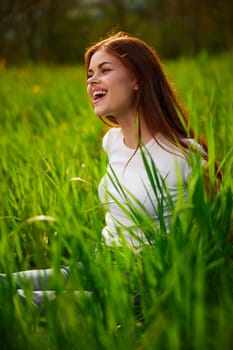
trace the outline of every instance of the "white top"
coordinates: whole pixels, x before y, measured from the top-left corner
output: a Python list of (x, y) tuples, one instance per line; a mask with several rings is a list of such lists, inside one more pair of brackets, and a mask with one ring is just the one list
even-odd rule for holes
[[(105, 219), (106, 225), (102, 232), (104, 238), (107, 245), (120, 244), (120, 236), (123, 235), (127, 242), (133, 246), (139, 246), (140, 242), (131, 236), (130, 232), (131, 228), (136, 235), (146, 242), (147, 240), (141, 231), (137, 228), (137, 219), (132, 218), (132, 211), (128, 202), (132, 203), (134, 207), (148, 213), (151, 218), (159, 225), (158, 214), (158, 203), (164, 195), (164, 191), (159, 191), (158, 188), (162, 182), (160, 178), (158, 182), (155, 190), (152, 186), (145, 167), (140, 149), (136, 150), (127, 147), (124, 142), (122, 132), (120, 128), (111, 128), (105, 135), (103, 139), (103, 147), (107, 154), (109, 162), (107, 166), (107, 170), (99, 185), (99, 196), (101, 201), (106, 207), (107, 211)], [(186, 186), (191, 170), (190, 166), (179, 148), (167, 143), (162, 137), (158, 137), (163, 149), (153, 138), (144, 147), (146, 158), (151, 165), (151, 158), (160, 176), (164, 180), (173, 202), (176, 202), (180, 186), (182, 186), (184, 195), (186, 195)], [(170, 213), (166, 199), (163, 203), (163, 215), (166, 226), (168, 226)]]

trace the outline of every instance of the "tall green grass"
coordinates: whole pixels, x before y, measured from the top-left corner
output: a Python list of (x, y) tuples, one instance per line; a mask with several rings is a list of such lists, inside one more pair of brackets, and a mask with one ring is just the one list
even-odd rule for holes
[[(144, 247), (141, 252), (133, 251), (126, 246), (111, 251), (101, 244), (101, 230), (104, 223), (104, 213), (97, 196), (98, 182), (105, 171), (106, 157), (101, 150), (101, 139), (105, 130), (99, 120), (94, 115), (86, 97), (83, 67), (29, 66), (21, 68), (9, 68), (1, 70), (0, 101), (0, 157), (1, 161), (0, 176), (0, 272), (8, 273), (7, 286), (0, 285), (0, 349), (7, 349), (160, 349), (232, 349), (233, 283), (232, 242), (230, 237), (232, 210), (232, 180), (233, 85), (230, 73), (233, 69), (232, 54), (211, 58), (204, 54), (195, 59), (181, 59), (175, 62), (167, 62), (165, 67), (169, 76), (174, 81), (196, 129), (207, 137), (210, 148), (210, 159), (218, 157), (224, 173), (223, 182), (217, 194), (207, 201), (200, 167), (196, 167), (189, 188), (187, 201), (179, 200), (174, 212), (170, 234), (159, 233), (147, 219), (140, 216), (140, 225), (148, 225), (156, 247)], [(53, 301), (46, 300), (40, 309), (35, 309), (30, 301), (32, 297), (31, 288), (24, 288), (28, 303), (24, 304), (17, 293), (11, 276), (12, 272), (26, 269), (54, 267), (55, 271), (54, 286), (57, 296)], [(71, 265), (72, 276), (65, 291), (58, 272), (61, 265)], [(83, 261), (83, 271), (78, 268), (77, 261)], [(139, 294), (141, 299), (140, 305), (134, 305)], [(210, 165), (210, 176), (213, 177), (213, 161)], [(86, 294), (87, 289), (94, 294)]]

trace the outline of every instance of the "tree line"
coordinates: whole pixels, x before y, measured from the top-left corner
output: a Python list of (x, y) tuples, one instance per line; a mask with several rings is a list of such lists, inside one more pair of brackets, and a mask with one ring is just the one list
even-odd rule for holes
[(182, 55), (194, 55), (203, 50), (216, 53), (227, 50), (231, 50), (233, 46), (233, 0), (227, 0), (216, 1), (208, 0), (108, 0), (0, 0), (0, 60), (4, 60), (8, 63), (19, 63), (27, 61), (35, 61), (65, 63), (80, 62), (83, 58), (83, 54), (86, 47), (112, 31), (121, 30), (140, 37), (149, 42), (158, 52), (162, 57), (176, 57)]

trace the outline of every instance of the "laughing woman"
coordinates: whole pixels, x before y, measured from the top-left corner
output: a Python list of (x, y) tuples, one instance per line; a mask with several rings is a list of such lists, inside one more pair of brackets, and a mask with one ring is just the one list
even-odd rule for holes
[[(131, 245), (137, 245), (148, 240), (138, 228), (137, 222), (132, 222), (135, 217), (132, 212), (132, 206), (148, 214), (161, 228), (161, 223), (169, 230), (170, 213), (169, 206), (175, 206), (181, 187), (185, 198), (187, 190), (187, 184), (192, 171), (191, 164), (191, 149), (200, 157), (201, 164), (206, 164), (208, 157), (207, 144), (196, 137), (185, 112), (178, 100), (164, 72), (158, 55), (150, 46), (143, 41), (120, 32), (90, 47), (86, 52), (85, 59), (87, 74), (87, 91), (93, 106), (95, 114), (112, 128), (103, 137), (103, 147), (107, 153), (109, 161), (106, 174), (99, 185), (99, 194), (101, 201), (107, 205), (106, 226), (103, 230), (103, 236), (107, 244), (118, 243), (123, 238)], [(148, 168), (149, 163), (158, 175)], [(205, 186), (208, 188), (208, 178)]]
[[(119, 246), (123, 243), (133, 247), (138, 247), (152, 242), (140, 225), (140, 215), (149, 217), (158, 229), (169, 232), (169, 225), (172, 217), (170, 209), (174, 207), (181, 193), (184, 199), (187, 194), (187, 185), (192, 172), (191, 159), (196, 158), (204, 166), (208, 161), (208, 150), (205, 142), (196, 137), (185, 112), (178, 100), (163, 70), (159, 57), (152, 47), (140, 39), (120, 32), (103, 40), (88, 48), (85, 54), (85, 62), (87, 74), (87, 92), (93, 106), (94, 112), (109, 128), (103, 139), (103, 147), (108, 156), (107, 170), (99, 185), (99, 197), (106, 209), (106, 224), (102, 231), (103, 243), (109, 246)], [(44, 270), (24, 271), (13, 274), (19, 288), (21, 279), (33, 283), (34, 291), (45, 291), (53, 274), (53, 269)], [(69, 267), (65, 267), (60, 270), (66, 281), (69, 275)], [(221, 177), (216, 168), (216, 177)], [(41, 298), (34, 302), (40, 304)], [(6, 275), (2, 275), (3, 281)]]

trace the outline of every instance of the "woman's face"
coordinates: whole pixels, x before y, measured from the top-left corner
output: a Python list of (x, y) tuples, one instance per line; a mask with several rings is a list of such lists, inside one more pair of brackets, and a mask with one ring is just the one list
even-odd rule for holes
[(92, 55), (88, 69), (87, 90), (88, 94), (93, 105), (95, 114), (102, 117), (113, 116), (117, 121), (130, 115), (136, 113), (135, 101), (136, 103), (135, 94), (136, 90), (138, 90), (138, 84), (135, 77), (133, 75), (122, 63), (119, 59), (103, 50), (98, 50)]

